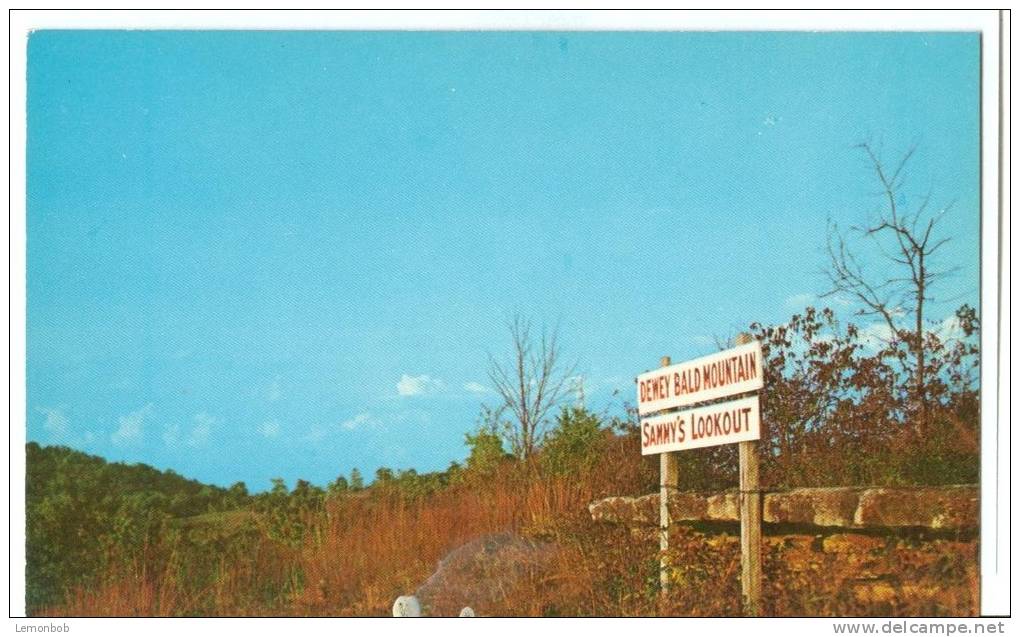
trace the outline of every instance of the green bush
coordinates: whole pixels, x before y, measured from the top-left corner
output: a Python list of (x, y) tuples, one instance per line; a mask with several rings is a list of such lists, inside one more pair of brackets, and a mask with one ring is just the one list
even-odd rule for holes
[(498, 468), (501, 463), (509, 457), (503, 448), (503, 444), (495, 419), (490, 417), (492, 412), (484, 408), (478, 426), (474, 433), (465, 434), (465, 442), (469, 449), (469, 455), (466, 462), (467, 471), (471, 474), (478, 475), (490, 475)]
[(543, 467), (548, 471), (555, 474), (573, 473), (592, 468), (603, 454), (607, 441), (608, 431), (602, 427), (602, 421), (597, 415), (580, 406), (562, 407), (556, 419), (555, 426), (546, 436), (543, 443), (540, 456)]

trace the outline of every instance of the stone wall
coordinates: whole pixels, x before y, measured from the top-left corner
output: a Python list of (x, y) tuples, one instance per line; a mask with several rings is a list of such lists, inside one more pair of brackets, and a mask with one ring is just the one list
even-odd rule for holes
[[(978, 488), (972, 484), (937, 488), (814, 488), (765, 493), (763, 500), (763, 600), (768, 615), (920, 616), (973, 616), (979, 613), (978, 529), (979, 519)], [(678, 595), (689, 594), (684, 584), (708, 568), (718, 577), (734, 578), (739, 571), (738, 493), (733, 491), (715, 494), (673, 493), (668, 501), (671, 518), (671, 551), (667, 557)], [(589, 509), (594, 521), (629, 527), (629, 536), (640, 554), (658, 555), (659, 495), (653, 494), (640, 497), (611, 497), (591, 503)]]
[[(832, 488), (806, 488), (764, 493), (763, 501), (763, 521), (767, 524), (790, 524), (851, 529), (906, 528), (970, 531), (977, 530), (979, 518), (979, 494), (976, 485), (955, 485), (944, 487), (902, 488), (842, 487)], [(730, 491), (716, 494), (701, 494), (686, 492), (671, 492), (668, 502), (671, 522), (739, 522), (738, 492)], [(632, 526), (659, 526), (659, 493), (636, 497), (611, 497), (591, 503), (588, 508), (594, 520), (622, 523)]]

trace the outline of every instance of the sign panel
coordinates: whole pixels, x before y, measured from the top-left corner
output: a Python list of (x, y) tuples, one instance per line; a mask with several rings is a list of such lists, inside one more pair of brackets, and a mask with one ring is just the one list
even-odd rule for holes
[(638, 411), (640, 415), (757, 390), (763, 387), (761, 347), (758, 340), (711, 355), (644, 373), (637, 377)]
[(713, 446), (760, 439), (760, 416), (758, 395), (746, 398), (675, 412), (653, 416), (641, 420), (641, 441), (642, 455), (647, 455)]

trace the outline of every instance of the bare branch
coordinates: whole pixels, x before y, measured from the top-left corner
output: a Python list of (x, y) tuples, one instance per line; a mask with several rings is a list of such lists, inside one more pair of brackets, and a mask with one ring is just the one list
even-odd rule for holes
[[(935, 238), (936, 229), (953, 204), (942, 207), (936, 214), (929, 214), (932, 198), (931, 188), (911, 211), (901, 211), (899, 198), (908, 165), (917, 150), (913, 144), (890, 171), (870, 144), (864, 143), (857, 145), (865, 154), (881, 187), (881, 194), (886, 208), (865, 226), (852, 226), (849, 233), (867, 239), (881, 260), (894, 266), (900, 273), (892, 272), (876, 280), (866, 274), (855, 250), (851, 250), (847, 238), (831, 220), (827, 224), (827, 243), (828, 266), (826, 270), (831, 287), (823, 296), (841, 293), (857, 300), (859, 304), (858, 315), (881, 317), (895, 338), (905, 342), (913, 354), (912, 358), (902, 358), (903, 371), (913, 378), (913, 388), (922, 417), (926, 412), (926, 373), (924, 347), (924, 321), (925, 303), (932, 300), (930, 286), (956, 270), (933, 270), (929, 261), (932, 255), (949, 241), (949, 237)], [(898, 324), (909, 317), (913, 327), (901, 330)]]
[(518, 316), (509, 323), (508, 328), (511, 338), (511, 351), (512, 361), (506, 366), (490, 355), (488, 375), (502, 403), (499, 409), (506, 409), (515, 419), (503, 433), (514, 454), (525, 460), (532, 456), (540, 443), (549, 417), (554, 409), (562, 403), (569, 389), (568, 383), (574, 374), (576, 364), (563, 368), (556, 329), (549, 333), (544, 328), (538, 338), (533, 337), (530, 323)]

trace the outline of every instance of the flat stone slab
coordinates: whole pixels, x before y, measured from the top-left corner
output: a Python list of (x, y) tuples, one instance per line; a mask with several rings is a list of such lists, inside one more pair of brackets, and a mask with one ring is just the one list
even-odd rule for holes
[[(893, 528), (914, 527), (941, 530), (962, 530), (977, 529), (979, 521), (979, 491), (977, 485), (954, 485), (941, 487), (891, 488), (854, 487), (804, 488), (763, 494), (763, 521), (767, 523), (800, 524), (824, 527), (857, 528)], [(734, 491), (715, 494), (677, 492), (670, 495), (669, 506), (671, 521), (739, 521), (739, 494)], [(593, 519), (633, 526), (659, 526), (659, 495), (655, 493), (638, 497), (612, 497), (590, 503), (589, 510)]]
[(854, 526), (918, 526), (936, 529), (977, 528), (979, 517), (979, 492), (976, 486), (959, 486), (955, 487), (912, 489), (895, 489), (891, 488), (869, 489), (862, 494), (854, 516)]

